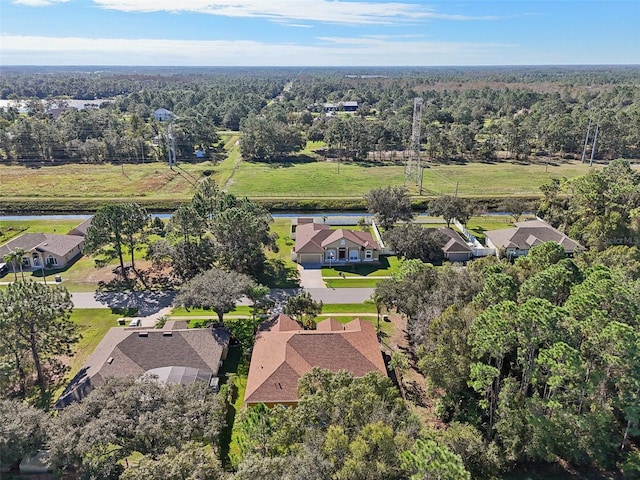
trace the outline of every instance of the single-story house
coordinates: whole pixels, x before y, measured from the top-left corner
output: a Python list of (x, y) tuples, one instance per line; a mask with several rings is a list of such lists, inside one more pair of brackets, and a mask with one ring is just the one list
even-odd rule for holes
[(84, 237), (86, 234), (88, 228), (91, 224), (93, 216), (85, 220), (75, 227), (68, 232), (67, 235), (72, 235)]
[(259, 328), (253, 349), (245, 395), (245, 404), (251, 406), (261, 403), (271, 406), (277, 404), (296, 405), (298, 401), (297, 388), (299, 377), (317, 367), (335, 372), (346, 370), (358, 378), (374, 371), (387, 375), (386, 368), (373, 324), (357, 319), (345, 324), (329, 318), (318, 323), (316, 330), (304, 330), (295, 320), (281, 313), (277, 318), (264, 323)]
[(527, 254), (530, 248), (543, 243), (551, 241), (559, 243), (564, 249), (567, 255), (571, 256), (575, 253), (585, 249), (576, 241), (572, 239), (540, 219), (524, 221), (515, 223), (515, 228), (499, 230), (485, 231), (487, 248), (495, 248), (498, 256), (502, 250), (507, 258), (513, 258)]
[(159, 108), (153, 112), (153, 115), (156, 121), (169, 121), (173, 119), (174, 115), (172, 112), (164, 108)]
[(346, 101), (342, 103), (342, 107), (344, 111), (349, 112), (353, 112), (357, 111), (358, 107), (358, 102), (356, 101)]
[(323, 111), (326, 113), (338, 111), (340, 107), (339, 104), (331, 103), (327, 103), (323, 104)]
[(78, 401), (85, 397), (91, 390), (102, 383), (106, 377), (120, 377), (154, 375), (163, 383), (172, 383), (191, 384), (197, 381), (202, 381), (213, 387), (217, 386), (219, 368), (227, 355), (230, 336), (228, 330), (204, 328), (200, 329), (148, 330), (143, 327), (131, 328), (115, 327), (110, 329), (80, 370), (64, 391), (56, 403), (55, 408), (62, 409), (74, 401)]
[(317, 223), (312, 221), (305, 222), (306, 219), (298, 219), (295, 235), (295, 244), (293, 250), (293, 255), (296, 262), (302, 264), (308, 263), (338, 265), (358, 263), (379, 262), (380, 247), (371, 234), (367, 232), (348, 229), (331, 229), (329, 225)]
[[(77, 235), (45, 234), (46, 233), (26, 233), (11, 240), (0, 247), (0, 259), (20, 248), (26, 252), (22, 259), (22, 269), (40, 269), (44, 264), (49, 268), (63, 268), (78, 256), (82, 255), (84, 243), (84, 237)], [(16, 267), (9, 262), (9, 265), (12, 269)]]
[(61, 116), (67, 112), (72, 111), (77, 111), (78, 109), (74, 107), (70, 107), (69, 106), (65, 107), (56, 107), (48, 109), (45, 113), (46, 114), (54, 120), (56, 120)]
[(465, 262), (469, 260), (473, 257), (473, 250), (466, 241), (462, 238), (458, 232), (450, 228), (444, 227), (436, 229), (443, 236), (444, 240), (442, 248), (445, 258), (451, 262)]

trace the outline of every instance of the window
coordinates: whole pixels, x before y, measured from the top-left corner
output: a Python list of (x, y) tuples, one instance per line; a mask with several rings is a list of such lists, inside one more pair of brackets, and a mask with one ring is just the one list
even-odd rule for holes
[(47, 265), (58, 265), (58, 261), (57, 258), (51, 255), (50, 254), (47, 258), (47, 262), (46, 260)]
[(30, 266), (29, 258), (27, 257), (23, 257), (22, 260), (22, 265), (28, 267)]
[(373, 258), (372, 254), (372, 250), (365, 250), (365, 259), (369, 259), (369, 260)]

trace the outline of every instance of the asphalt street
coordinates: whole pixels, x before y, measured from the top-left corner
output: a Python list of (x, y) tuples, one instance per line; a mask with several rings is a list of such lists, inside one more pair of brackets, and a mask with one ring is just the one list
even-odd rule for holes
[[(138, 308), (137, 315), (143, 317), (155, 314), (171, 305), (176, 292), (77, 292), (72, 294), (72, 300), (75, 308)], [(343, 304), (348, 303), (361, 303), (370, 298), (374, 288), (310, 288), (304, 290), (310, 292), (313, 299), (325, 303)], [(276, 303), (283, 303), (287, 296), (294, 295), (303, 289), (273, 289), (270, 295)], [(239, 304), (249, 305), (248, 299), (242, 299)]]

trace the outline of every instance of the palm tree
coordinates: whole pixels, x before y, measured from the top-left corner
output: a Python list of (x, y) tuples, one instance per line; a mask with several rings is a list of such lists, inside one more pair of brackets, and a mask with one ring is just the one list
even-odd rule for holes
[(12, 264), (12, 268), (14, 275), (14, 281), (17, 282), (17, 273), (16, 262), (17, 256), (16, 252), (12, 251), (9, 252), (9, 253), (3, 256), (3, 261), (7, 263), (11, 263)]
[(24, 248), (17, 248), (15, 251), (16, 259), (20, 269), (22, 279), (24, 282), (24, 273), (22, 265), (22, 260), (23, 256), (27, 253)]

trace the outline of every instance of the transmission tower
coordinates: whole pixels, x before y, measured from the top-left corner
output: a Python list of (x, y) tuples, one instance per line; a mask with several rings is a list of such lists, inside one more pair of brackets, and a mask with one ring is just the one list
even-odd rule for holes
[(421, 136), (421, 123), (423, 99), (417, 96), (414, 100), (414, 104), (412, 128), (412, 134), (410, 143), (409, 154), (405, 168), (405, 183), (411, 182), (415, 182), (416, 185), (421, 184), (422, 170), (420, 154)]
[(175, 138), (173, 124), (173, 119), (171, 119), (168, 124), (167, 129), (167, 144), (168, 158), (168, 162), (170, 169), (173, 169), (173, 166), (178, 164), (177, 163), (176, 155)]

